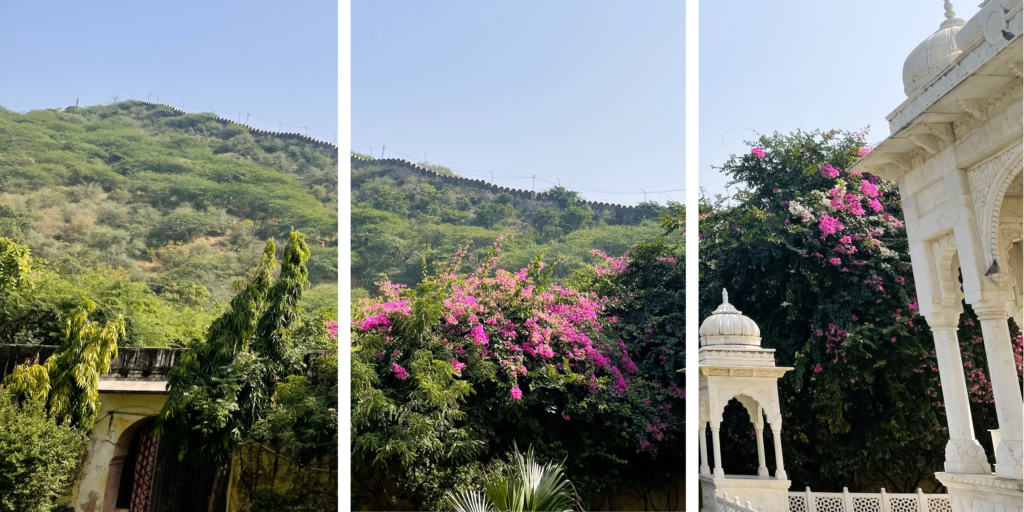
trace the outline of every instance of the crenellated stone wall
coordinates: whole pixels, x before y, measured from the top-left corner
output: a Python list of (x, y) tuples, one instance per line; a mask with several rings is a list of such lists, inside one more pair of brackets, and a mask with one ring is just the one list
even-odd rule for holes
[[(484, 180), (441, 174), (404, 159), (368, 159), (355, 155), (351, 155), (353, 169), (357, 166), (378, 165), (386, 174), (401, 176), (414, 175), (424, 179), (441, 183), (447, 186), (456, 187), (465, 192), (474, 192), (493, 195), (508, 193), (521, 203), (526, 211), (535, 210), (539, 207), (554, 207), (558, 204), (549, 193), (518, 189), (497, 185)], [(624, 224), (632, 224), (636, 210), (635, 206), (583, 200), (582, 204), (587, 205), (597, 217), (607, 214)]]

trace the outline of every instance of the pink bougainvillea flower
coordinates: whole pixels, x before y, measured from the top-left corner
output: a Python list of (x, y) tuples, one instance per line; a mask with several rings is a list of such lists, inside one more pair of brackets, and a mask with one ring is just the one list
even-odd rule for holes
[(829, 164), (818, 167), (820, 174), (821, 172), (822, 177), (831, 179), (839, 177), (839, 171)]
[(830, 235), (843, 230), (844, 228), (843, 224), (837, 219), (827, 215), (821, 215), (819, 222), (819, 227), (823, 234), (824, 235)]
[(458, 361), (459, 360), (452, 358), (451, 363), (455, 371), (456, 375), (461, 376), (462, 369), (466, 369), (467, 365)]
[(751, 151), (752, 154), (759, 159), (764, 159), (766, 155), (762, 148), (758, 147), (754, 147)]
[(837, 258), (831, 258), (829, 261), (831, 264), (837, 266), (841, 264), (841, 259), (836, 257)]
[(404, 381), (410, 376), (407, 370), (401, 366), (397, 363), (392, 363), (393, 371), (394, 374), (397, 379)]
[(876, 213), (880, 213), (884, 208), (880, 201), (877, 199), (870, 199), (868, 202), (868, 206)]
[(879, 195), (877, 187), (869, 181), (866, 180), (861, 182), (860, 189), (861, 193), (870, 198), (874, 198)]
[(489, 344), (489, 338), (487, 334), (481, 325), (477, 325), (470, 330), (469, 337), (473, 339), (475, 344), (481, 346)]
[(511, 389), (510, 394), (512, 398), (513, 399), (517, 400), (521, 399), (522, 395), (522, 392), (518, 386), (518, 384)]

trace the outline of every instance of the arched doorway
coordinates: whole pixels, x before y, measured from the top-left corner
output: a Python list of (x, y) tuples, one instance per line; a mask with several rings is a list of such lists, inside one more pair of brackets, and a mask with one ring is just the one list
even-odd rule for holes
[(159, 439), (154, 430), (155, 418), (151, 416), (137, 421), (125, 430), (118, 439), (108, 470), (103, 512), (149, 512), (150, 508)]

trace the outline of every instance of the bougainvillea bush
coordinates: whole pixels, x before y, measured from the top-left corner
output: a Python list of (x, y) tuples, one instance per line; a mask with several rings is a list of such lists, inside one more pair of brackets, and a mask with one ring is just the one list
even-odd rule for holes
[[(478, 487), (483, 464), (510, 451), (513, 445), (533, 446), (541, 460), (565, 461), (567, 473), (584, 496), (615, 490), (615, 475), (624, 475), (637, 457), (650, 460), (671, 444), (681, 425), (668, 409), (683, 410), (668, 379), (649, 379), (637, 366), (645, 364), (616, 333), (620, 320), (610, 313), (619, 302), (582, 287), (572, 287), (552, 280), (553, 267), (539, 258), (516, 273), (497, 268), (503, 240), (499, 239), (482, 265), (467, 273), (460, 270), (465, 249), (412, 290), (386, 281), (380, 283), (381, 296), (354, 307), (352, 358), (353, 399), (352, 449), (355, 499), (380, 506), (392, 500), (431, 510), (439, 506), (445, 492)], [(604, 261), (593, 272), (605, 272)]]
[[(727, 288), (732, 303), (760, 325), (764, 347), (776, 349), (777, 365), (795, 367), (780, 382), (784, 431), (784, 455), (787, 472), (797, 488), (807, 485), (820, 491), (876, 490), (880, 485), (893, 492), (912, 492), (941, 469), (948, 438), (931, 333), (919, 314), (897, 186), (871, 175), (845, 170), (870, 150), (863, 132), (798, 132), (786, 135), (761, 136), (748, 154), (732, 157), (721, 169), (744, 189), (729, 201), (707, 201), (702, 205), (700, 229), (701, 319), (719, 305), (721, 288)], [(734, 410), (727, 410), (730, 421), (723, 436), (723, 457), (727, 471), (754, 473), (757, 461), (752, 426)], [(986, 429), (994, 428), (994, 410), (983, 399), (987, 382), (973, 373), (976, 431), (981, 442), (988, 442)], [(969, 329), (961, 329), (962, 346), (969, 364), (984, 366), (984, 349)], [(967, 307), (964, 326), (973, 320)]]

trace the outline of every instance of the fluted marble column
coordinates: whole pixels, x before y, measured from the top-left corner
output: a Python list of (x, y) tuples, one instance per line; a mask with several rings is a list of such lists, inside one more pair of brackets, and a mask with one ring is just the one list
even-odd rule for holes
[(777, 424), (774, 423), (770, 425), (773, 434), (775, 455), (776, 459), (776, 465), (775, 478), (779, 480), (787, 480), (787, 475), (784, 468), (781, 440), (781, 422)]
[(981, 324), (989, 371), (989, 376), (992, 386), (1001, 440), (1000, 445), (996, 449), (996, 476), (1021, 480), (1024, 476), (1024, 407), (1014, 357), (1008, 322), (1009, 317), (1005, 303), (996, 305), (975, 305), (974, 307)]
[(959, 315), (951, 312), (946, 314), (931, 314), (926, 318), (931, 328), (935, 345), (937, 362), (940, 375), (942, 396), (946, 411), (947, 425), (950, 438), (946, 445), (944, 468), (946, 472), (957, 474), (990, 474), (991, 470), (984, 449), (975, 438), (962, 358), (957, 334)]
[(766, 466), (765, 453), (763, 437), (763, 422), (757, 422), (755, 425), (756, 439), (759, 465), (758, 466), (758, 476), (766, 477), (769, 476), (769, 472)]
[(722, 466), (722, 462), (720, 446), (720, 422), (712, 422), (711, 425), (715, 467), (714, 472), (714, 478), (725, 478), (724, 470)]
[(711, 473), (708, 459), (707, 444), (706, 440), (707, 432), (707, 422), (702, 421), (700, 427), (699, 445), (701, 461), (700, 474), (705, 475), (710, 475)]

